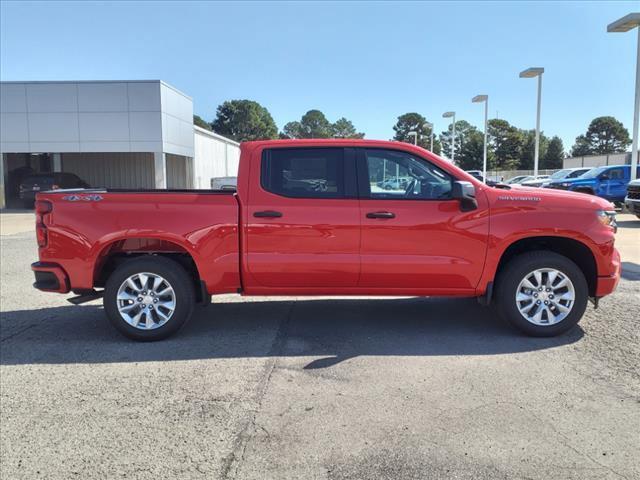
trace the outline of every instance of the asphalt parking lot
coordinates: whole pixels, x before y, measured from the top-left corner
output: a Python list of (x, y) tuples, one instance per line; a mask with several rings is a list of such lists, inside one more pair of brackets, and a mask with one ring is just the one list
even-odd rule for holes
[(30, 214), (3, 215), (1, 244), (0, 399), (0, 475), (3, 479), (136, 478), (305, 479), (425, 479), (429, 478), (640, 479), (640, 220), (621, 214), (619, 240), (626, 271), (616, 293), (602, 301), (598, 311), (590, 307), (578, 328), (559, 338), (539, 339), (520, 336), (473, 300), (403, 298), (383, 299), (305, 298), (245, 299), (234, 296), (218, 297), (213, 305), (201, 309), (178, 336), (160, 343), (138, 344), (121, 337), (107, 324), (99, 302), (74, 308), (60, 296), (34, 291), (29, 264), (37, 258)]

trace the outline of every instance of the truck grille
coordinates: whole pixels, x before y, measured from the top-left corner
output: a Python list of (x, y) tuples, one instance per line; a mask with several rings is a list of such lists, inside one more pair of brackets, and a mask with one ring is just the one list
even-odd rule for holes
[(636, 185), (632, 186), (628, 186), (628, 192), (627, 196), (629, 199), (640, 200), (640, 186), (634, 186)]
[(569, 187), (565, 187), (559, 184), (550, 184), (546, 187), (548, 188), (564, 190), (567, 190), (568, 188)]

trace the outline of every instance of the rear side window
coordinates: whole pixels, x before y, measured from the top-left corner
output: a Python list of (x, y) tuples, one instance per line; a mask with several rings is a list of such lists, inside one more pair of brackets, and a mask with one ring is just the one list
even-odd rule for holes
[(344, 148), (289, 148), (287, 149), (270, 149), (263, 151), (261, 170), (261, 183), (263, 188), (268, 191), (282, 196), (304, 198), (338, 198), (345, 197)]

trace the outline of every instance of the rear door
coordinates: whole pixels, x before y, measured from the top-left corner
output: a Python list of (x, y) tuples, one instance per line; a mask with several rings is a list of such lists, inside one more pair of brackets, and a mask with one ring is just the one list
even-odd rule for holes
[(360, 215), (355, 172), (354, 150), (349, 148), (321, 147), (298, 147), (294, 148), (266, 148), (253, 154), (259, 156), (259, 161), (252, 162), (245, 232), (246, 238), (246, 267), (253, 282), (247, 282), (248, 292), (251, 287), (287, 290), (313, 288), (313, 293), (330, 292), (357, 285), (360, 269), (359, 251), (360, 241)]
[(479, 209), (469, 212), (461, 212), (459, 202), (451, 198), (452, 176), (427, 160), (406, 152), (387, 149), (358, 149), (358, 169), (361, 198), (360, 216), (363, 223), (361, 247), (361, 272), (359, 286), (378, 290), (383, 289), (390, 293), (409, 294), (465, 293), (473, 291), (478, 283), (484, 267), (488, 232), (488, 206), (484, 197), (478, 198)]

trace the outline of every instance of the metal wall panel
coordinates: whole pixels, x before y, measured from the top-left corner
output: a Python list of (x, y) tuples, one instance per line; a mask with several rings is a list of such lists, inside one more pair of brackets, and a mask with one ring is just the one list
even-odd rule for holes
[(65, 153), (61, 154), (62, 166), (62, 171), (74, 173), (94, 187), (139, 189), (140, 188), (154, 188), (154, 166), (153, 153), (138, 153), (120, 152), (118, 153)]
[(194, 186), (198, 189), (209, 189), (211, 184), (211, 179), (222, 177), (237, 176), (240, 153), (239, 144), (231, 140), (198, 127), (194, 127), (195, 152), (194, 165)]
[(193, 188), (193, 158), (170, 154), (166, 154), (166, 162), (167, 188), (172, 189), (189, 189)]
[(11, 153), (54, 152), (162, 152), (193, 157), (193, 146), (192, 99), (162, 81), (125, 81), (121, 82), (103, 81), (89, 82), (85, 81), (63, 82), (0, 82), (0, 109), (2, 128), (0, 139), (0, 152)]
[(631, 164), (631, 153), (627, 152), (628, 153), (616, 153), (600, 155), (595, 155), (567, 158), (563, 160), (563, 168), (588, 167), (595, 167), (613, 165), (618, 165)]

